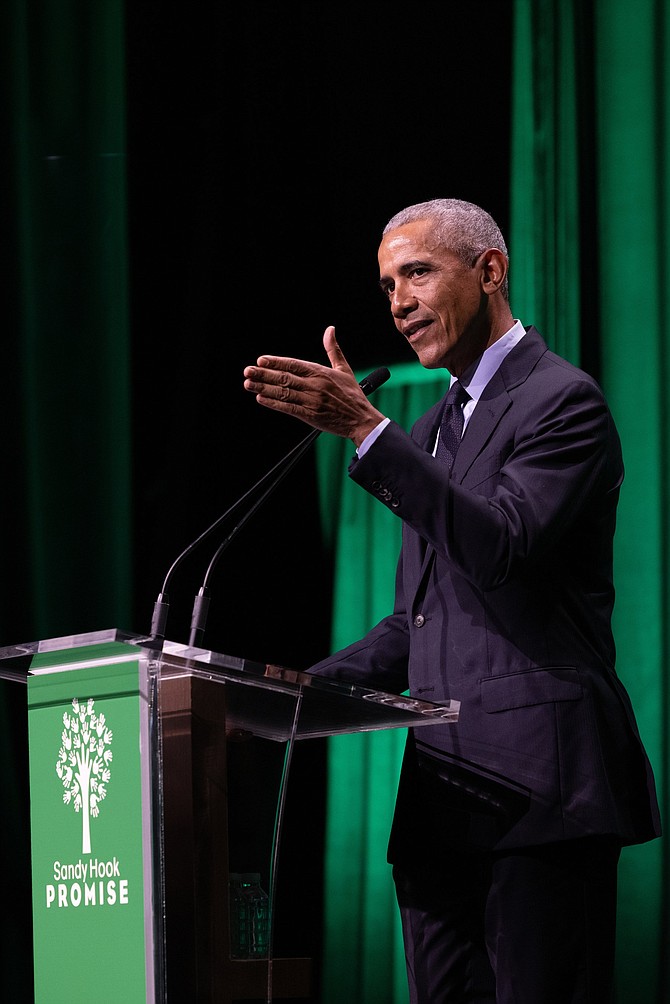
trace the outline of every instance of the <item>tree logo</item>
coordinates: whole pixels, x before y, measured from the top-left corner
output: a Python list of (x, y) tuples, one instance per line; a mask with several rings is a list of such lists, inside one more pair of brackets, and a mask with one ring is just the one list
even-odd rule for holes
[(111, 747), (113, 734), (106, 724), (105, 714), (94, 714), (94, 700), (90, 699), (82, 705), (76, 697), (72, 702), (72, 712), (65, 711), (63, 715), (63, 730), (61, 736), (61, 744), (55, 768), (64, 788), (63, 798), (64, 804), (73, 806), (75, 811), (82, 814), (82, 853), (91, 854), (90, 817), (98, 817), (100, 803), (106, 796), (108, 783), (111, 776), (110, 766), (113, 758)]

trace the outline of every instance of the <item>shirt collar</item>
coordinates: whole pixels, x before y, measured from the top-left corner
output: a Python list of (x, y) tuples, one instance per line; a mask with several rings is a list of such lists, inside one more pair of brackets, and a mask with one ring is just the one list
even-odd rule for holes
[[(472, 401), (476, 404), (485, 388), (499, 368), (506, 355), (510, 352), (526, 333), (525, 329), (520, 320), (516, 320), (513, 326), (502, 336), (486, 349), (476, 362), (461, 376), (461, 382), (466, 389)], [(454, 383), (457, 378), (451, 375), (450, 386)]]

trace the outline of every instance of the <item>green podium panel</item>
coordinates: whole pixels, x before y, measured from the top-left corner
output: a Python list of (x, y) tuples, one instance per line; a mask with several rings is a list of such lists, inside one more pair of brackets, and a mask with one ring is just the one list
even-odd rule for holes
[(59, 672), (64, 653), (35, 655), (28, 680), (34, 952), (36, 1004), (71, 1004), (73, 1000), (146, 1001), (155, 1000), (154, 971), (153, 879), (149, 764), (148, 705), (146, 663), (126, 644), (82, 648), (69, 654), (67, 671)]

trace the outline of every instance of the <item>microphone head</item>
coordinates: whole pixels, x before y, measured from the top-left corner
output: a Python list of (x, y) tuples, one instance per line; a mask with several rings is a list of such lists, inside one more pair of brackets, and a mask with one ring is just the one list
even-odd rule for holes
[(367, 397), (376, 390), (391, 377), (390, 371), (385, 367), (380, 367), (369, 374), (361, 381), (359, 385)]

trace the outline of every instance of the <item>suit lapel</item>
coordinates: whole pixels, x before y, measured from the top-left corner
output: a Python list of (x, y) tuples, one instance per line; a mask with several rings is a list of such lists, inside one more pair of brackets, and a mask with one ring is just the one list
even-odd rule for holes
[(425, 451), (433, 453), (435, 443), (446, 396), (446, 391), (445, 395), (435, 404), (417, 421), (412, 432), (412, 436)]
[[(506, 357), (497, 371), (486, 386), (468, 423), (456, 456), (451, 476), (458, 483), (462, 482), (472, 464), (489, 442), (502, 417), (512, 404), (511, 391), (526, 380), (542, 356), (547, 350), (547, 346), (537, 330), (531, 326), (524, 337)], [(444, 403), (444, 396), (417, 423), (413, 431), (413, 437), (426, 450), (432, 453)], [(436, 551), (419, 537), (421, 571), (419, 577), (417, 594), (421, 591)]]
[(460, 484), (475, 460), (482, 452), (494, 434), (501, 419), (513, 402), (509, 392), (527, 379), (541, 357), (548, 350), (545, 342), (534, 328), (530, 327), (524, 337), (505, 358), (498, 369), (484, 389), (466, 428), (453, 465), (452, 478)]
[(481, 453), (493, 435), (498, 424), (511, 404), (511, 399), (499, 370), (493, 377), (483, 392), (467, 425), (454, 460), (451, 476), (454, 481), (461, 483), (475, 460)]

